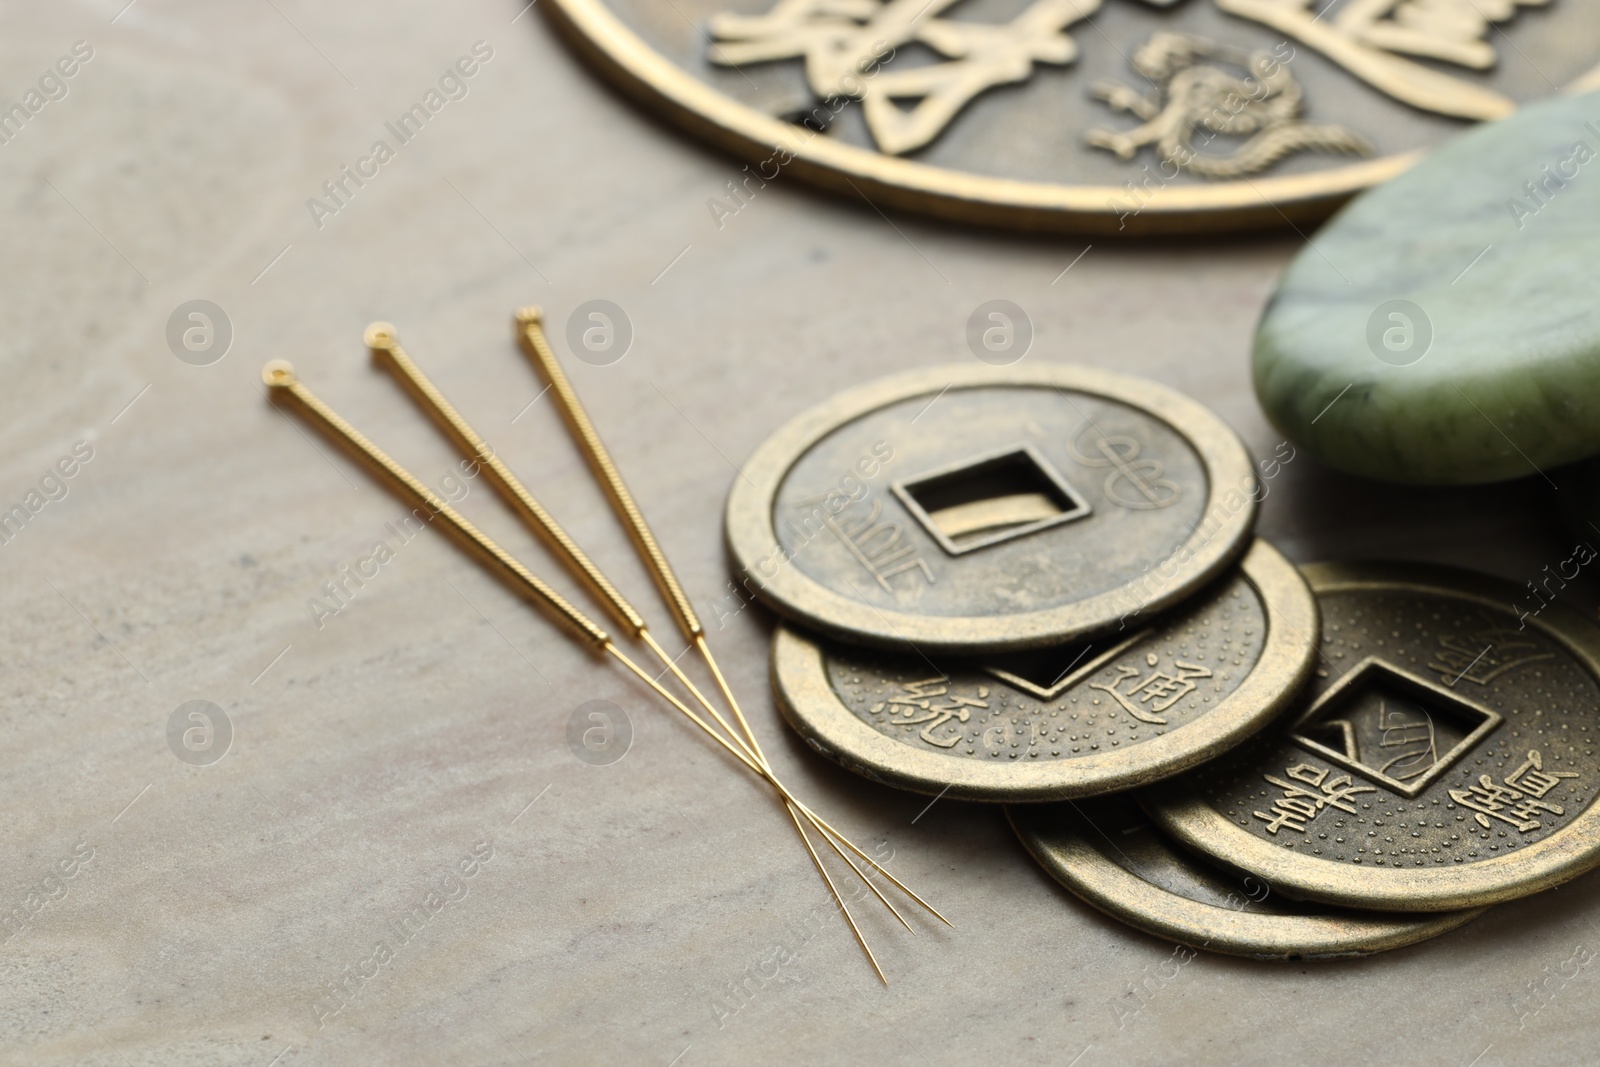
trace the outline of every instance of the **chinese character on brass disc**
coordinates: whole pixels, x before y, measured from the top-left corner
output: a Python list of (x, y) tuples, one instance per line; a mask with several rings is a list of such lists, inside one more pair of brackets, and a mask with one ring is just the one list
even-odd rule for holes
[(856, 387), (798, 416), (758, 447), (732, 486), (726, 510), (726, 536), (742, 584), (783, 616), (846, 641), (906, 651), (983, 654), (1059, 645), (1106, 630), (1127, 630), (1149, 613), (1174, 605), (1227, 570), (1247, 547), (1263, 485), (1239, 437), (1205, 407), (1155, 383), (1082, 366), (1036, 363), (1025, 366), (954, 366), (914, 371)]
[(1505, 901), (1557, 885), (1600, 864), (1600, 757), (1600, 626), (1557, 604), (1546, 604), (1507, 582), (1467, 572), (1418, 564), (1323, 564), (1304, 569), (1321, 607), (1322, 631), (1317, 677), (1285, 725), (1186, 777), (1140, 797), (1158, 824), (1181, 843), (1258, 877), (1293, 896), (1351, 907), (1403, 911), (1452, 910)]
[(1298, 572), (1272, 547), (1258, 539), (1239, 567), (1169, 614), (1090, 641), (1020, 654), (931, 661), (915, 651), (897, 655), (817, 640), (784, 626), (774, 635), (772, 673), (779, 706), (792, 726), (818, 751), (868, 778), (912, 791), (976, 800), (1022, 802), (1091, 796), (1146, 785), (1214, 758), (1269, 723), (1294, 697), (1314, 666), (1316, 603)]
[(1423, 152), (1477, 121), (1502, 117), (1527, 101), (1596, 84), (1593, 10), (1574, 0), (1370, 0), (1005, 0), (977, 5), (935, 0), (550, 0), (540, 6), (574, 50), (613, 84), (650, 109), (746, 161), (706, 203), (719, 230), (785, 177), (817, 184), (855, 200), (989, 225), (1095, 233), (1169, 233), (1281, 227), (1319, 219), (1353, 193), (1401, 172)]
[(1144, 812), (1127, 796), (1113, 796), (1059, 804), (1011, 806), (1007, 816), (1023, 845), (1054, 878), (1090, 905), (1147, 933), (1197, 949), (1255, 959), (1292, 961), (1355, 957), (1398, 948), (1446, 933), (1481, 915), (1485, 909), (1428, 914), (1364, 912), (1287, 899), (1258, 877), (1232, 874), (1183, 851), (1152, 826)]

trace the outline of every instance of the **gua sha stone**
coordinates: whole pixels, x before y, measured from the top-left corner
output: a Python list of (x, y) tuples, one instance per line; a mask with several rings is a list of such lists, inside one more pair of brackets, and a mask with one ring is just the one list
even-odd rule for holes
[(1291, 264), (1258, 325), (1253, 354), (1255, 390), (1271, 422), (1300, 448), (1331, 467), (1372, 478), (1415, 484), (1472, 484), (1526, 476), (1600, 453), (1600, 92), (1534, 104), (1499, 122), (1477, 127), (1434, 151), (1413, 169), (1351, 202), (1325, 226)]

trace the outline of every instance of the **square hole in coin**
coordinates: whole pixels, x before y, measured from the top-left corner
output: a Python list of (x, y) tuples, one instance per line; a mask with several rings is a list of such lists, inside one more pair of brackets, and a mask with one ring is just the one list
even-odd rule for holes
[(1056, 469), (1030, 446), (1020, 446), (977, 457), (892, 484), (891, 490), (947, 553), (956, 555), (1021, 537), (1089, 515), (1091, 508)]
[(1295, 739), (1331, 761), (1377, 781), (1403, 796), (1414, 797), (1473, 748), (1503, 720), (1497, 713), (1431, 681), (1372, 656), (1359, 664), (1320, 698), (1295, 729)]

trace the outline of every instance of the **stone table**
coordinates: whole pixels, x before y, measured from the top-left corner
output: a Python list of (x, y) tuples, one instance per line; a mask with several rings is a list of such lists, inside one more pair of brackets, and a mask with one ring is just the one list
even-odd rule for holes
[[(738, 462), (783, 418), (865, 377), (966, 358), (966, 316), (985, 299), (1012, 299), (1036, 325), (1033, 359), (1072, 360), (1149, 375), (1209, 403), (1262, 455), (1278, 444), (1251, 396), (1246, 355), (1256, 315), (1300, 236), (1133, 247), (956, 230), (774, 183), (720, 228), (706, 205), (740, 166), (661, 129), (592, 80), (521, 3), (342, 5), (85, 0), (4, 12), (0, 99), (18, 100), (81, 41), (73, 76), (1, 147), (0, 511), (25, 509), (0, 542), (0, 803), (0, 990), (0, 1062), (32, 1064), (1017, 1063), (1563, 1063), (1594, 1048), (1595, 876), (1491, 914), (1435, 942), (1363, 961), (1267, 966), (1203, 954), (1177, 967), (1173, 947), (1108, 920), (1057, 888), (1012, 839), (998, 809), (900, 794), (857, 779), (811, 755), (780, 722), (765, 688), (769, 615), (727, 609), (719, 509)], [(262, 399), (260, 365), (288, 357), (318, 392), (436, 486), (454, 470), (454, 455), (361, 348), (367, 321), (392, 319), (414, 356), (668, 634), (667, 618), (510, 335), (510, 310), (531, 301), (549, 307), (559, 340), (569, 311), (591, 298), (617, 303), (634, 332), (625, 358), (572, 373), (695, 599), (781, 775), (945, 909), (958, 927), (910, 936), (870, 913), (866, 925), (893, 984), (878, 985), (770, 796), (616, 670), (603, 669), (433, 531), (396, 537), (404, 506)], [(1570, 555), (1542, 480), (1453, 493), (1386, 488), (1327, 474), (1303, 459), (1286, 467), (1266, 501), (1260, 528), (1294, 559), (1399, 557), (1473, 565), (1522, 583)], [(429, 123), (321, 212), (309, 207), (461, 59), (474, 71)], [(593, 699), (623, 708), (634, 732), (626, 757), (603, 767), (574, 757), (568, 721)], [(459, 480), (463, 510), (544, 574), (554, 565), (479, 481)], [(190, 700), (214, 702), (231, 734), (224, 758), (205, 764), (168, 731)], [(168, 319), (196, 298), (222, 309), (211, 338), (183, 313), (169, 345)], [(393, 558), (362, 565), (381, 539)]]

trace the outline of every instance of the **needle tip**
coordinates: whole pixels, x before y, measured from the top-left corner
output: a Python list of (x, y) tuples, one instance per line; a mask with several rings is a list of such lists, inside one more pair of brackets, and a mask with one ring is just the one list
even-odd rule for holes
[(363, 338), (366, 345), (371, 349), (377, 351), (385, 351), (392, 350), (398, 343), (397, 330), (391, 323), (379, 321), (371, 323), (364, 331)]
[(297, 380), (293, 366), (287, 361), (279, 359), (270, 361), (263, 367), (262, 376), (263, 381), (269, 388), (286, 388), (295, 384)]

